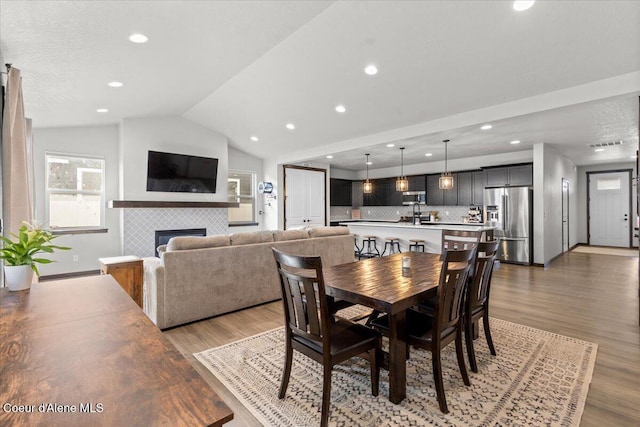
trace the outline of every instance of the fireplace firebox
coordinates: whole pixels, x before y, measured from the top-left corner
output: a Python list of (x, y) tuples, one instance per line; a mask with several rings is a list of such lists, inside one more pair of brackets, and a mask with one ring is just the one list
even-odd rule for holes
[(173, 237), (182, 236), (206, 236), (206, 228), (198, 228), (194, 229), (188, 229), (166, 230), (155, 230), (155, 256), (158, 258), (159, 254), (157, 250), (158, 246), (162, 245), (167, 244), (169, 240)]

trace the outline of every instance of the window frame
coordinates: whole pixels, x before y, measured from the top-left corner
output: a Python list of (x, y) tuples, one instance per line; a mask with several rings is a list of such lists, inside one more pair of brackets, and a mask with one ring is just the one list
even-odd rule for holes
[[(230, 180), (240, 180), (232, 177), (232, 174), (251, 174), (251, 195), (237, 195), (227, 194), (227, 198), (228, 202), (231, 197), (238, 198), (241, 204), (243, 200), (251, 200), (253, 208), (252, 211), (252, 221), (230, 221), (228, 218), (228, 226), (235, 226), (258, 225), (257, 216), (257, 197), (256, 193), (257, 177), (257, 173), (254, 171), (235, 169), (229, 169), (227, 173), (227, 186)], [(231, 209), (240, 209), (238, 208), (229, 208), (227, 219)]]
[[(46, 151), (45, 154), (45, 217), (54, 234), (77, 234), (88, 233), (107, 232), (106, 223), (106, 193), (105, 189), (107, 176), (106, 175), (106, 161), (104, 156), (100, 156), (74, 153), (67, 153), (51, 151)], [(51, 189), (49, 186), (49, 157), (97, 160), (101, 162), (102, 170), (102, 174), (101, 187), (99, 191), (77, 189), (73, 190), (65, 189)], [(50, 224), (51, 206), (51, 194), (76, 194), (83, 195), (100, 196), (100, 224), (95, 226), (86, 226), (88, 225), (60, 227)], [(89, 171), (93, 168), (79, 168), (76, 173), (82, 170)]]

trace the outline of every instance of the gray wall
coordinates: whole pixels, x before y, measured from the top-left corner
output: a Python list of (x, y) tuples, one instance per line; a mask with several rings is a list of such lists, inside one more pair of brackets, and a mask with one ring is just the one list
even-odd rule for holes
[[(578, 206), (577, 204), (578, 213), (577, 234), (579, 243), (587, 243), (587, 181), (587, 172), (632, 169), (632, 178), (637, 177), (637, 172), (635, 162), (626, 162), (622, 163), (614, 163), (598, 165), (582, 166), (578, 167), (578, 189), (577, 196)], [(631, 228), (635, 227), (638, 213), (637, 210), (637, 190), (635, 180), (632, 180), (633, 185), (630, 187), (632, 195)], [(633, 238), (633, 245), (638, 247), (638, 238)]]
[(547, 144), (534, 144), (534, 264), (548, 264), (553, 258), (562, 253), (562, 179), (566, 178), (570, 182), (569, 207), (569, 241), (570, 247), (577, 243), (577, 184), (577, 168), (573, 163)]
[[(38, 223), (47, 224), (45, 183), (46, 177), (45, 153), (50, 152), (96, 156), (105, 158), (105, 201), (118, 198), (118, 125), (106, 126), (54, 128), (44, 128), (34, 129), (34, 175), (36, 192), (35, 203), (35, 216)], [(105, 224), (108, 229), (108, 233), (71, 235), (61, 236), (55, 241), (61, 245), (68, 246), (73, 250), (57, 252), (47, 257), (57, 262), (38, 267), (42, 276), (99, 269), (98, 257), (120, 256), (120, 228), (119, 211), (112, 209), (105, 209)], [(74, 254), (78, 257), (78, 261), (73, 261)]]

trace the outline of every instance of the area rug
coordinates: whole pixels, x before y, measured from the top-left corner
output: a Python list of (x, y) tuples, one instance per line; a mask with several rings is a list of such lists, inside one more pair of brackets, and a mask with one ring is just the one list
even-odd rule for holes
[(589, 253), (596, 254), (611, 255), (631, 257), (638, 257), (639, 253), (637, 248), (629, 248), (631, 249), (623, 248), (602, 247), (594, 246), (578, 246), (572, 250), (572, 252), (581, 253)]
[[(470, 373), (472, 385), (466, 388), (459, 373), (453, 345), (448, 346), (443, 353), (443, 369), (449, 414), (442, 414), (438, 408), (431, 367), (431, 353), (411, 348), (411, 356), (407, 363), (407, 398), (397, 406), (388, 401), (388, 374), (384, 369), (381, 373), (379, 397), (371, 396), (369, 367), (366, 361), (356, 358), (334, 368), (331, 393), (330, 426), (494, 426), (498, 425), (557, 426), (578, 426), (584, 407), (597, 353), (596, 344), (492, 318), (490, 323), (498, 356), (491, 356), (483, 338), (475, 342), (479, 373)], [(292, 374), (285, 400), (277, 398), (284, 359), (284, 330), (279, 328), (240, 341), (194, 354), (252, 413), (264, 426), (308, 426), (319, 425), (322, 394), (322, 370), (321, 365), (294, 351)]]

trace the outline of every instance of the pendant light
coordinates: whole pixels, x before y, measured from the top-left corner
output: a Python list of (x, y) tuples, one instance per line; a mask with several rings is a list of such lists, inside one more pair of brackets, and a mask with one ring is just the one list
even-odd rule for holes
[(366, 194), (371, 194), (373, 189), (372, 183), (369, 181), (368, 170), (370, 162), (369, 161), (369, 154), (366, 154), (366, 180), (363, 184), (363, 193)]
[(451, 173), (447, 169), (447, 143), (450, 141), (447, 139), (442, 141), (445, 143), (445, 169), (440, 178), (439, 179), (439, 188), (445, 190), (454, 189), (454, 179)]
[(396, 191), (402, 191), (400, 192), (408, 191), (408, 181), (403, 172), (403, 152), (405, 148), (401, 146), (400, 151), (401, 149), (401, 173), (400, 177), (396, 180)]

